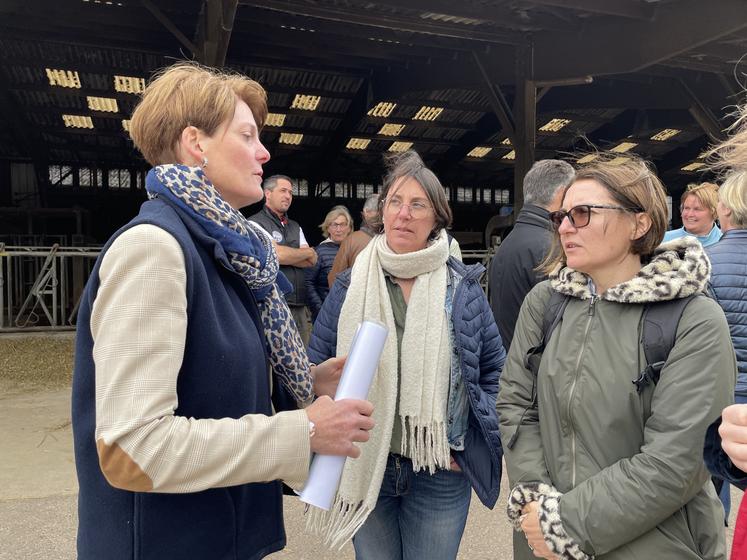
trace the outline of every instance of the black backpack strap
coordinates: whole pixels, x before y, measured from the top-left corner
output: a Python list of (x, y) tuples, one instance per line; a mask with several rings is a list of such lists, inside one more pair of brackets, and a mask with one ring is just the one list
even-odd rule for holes
[(646, 304), (643, 313), (642, 322), (643, 320), (641, 339), (647, 364), (636, 380), (633, 381), (639, 394), (649, 382), (656, 385), (659, 380), (662, 368), (667, 360), (675, 342), (678, 325), (685, 308), (696, 296), (692, 295), (684, 298)]
[(512, 449), (519, 435), (520, 428), (527, 412), (531, 409), (537, 407), (537, 378), (543, 353), (547, 343), (550, 339), (552, 333), (562, 319), (563, 313), (568, 303), (570, 296), (563, 295), (553, 290), (547, 305), (543, 316), (542, 335), (537, 345), (529, 349), (526, 354), (524, 360), (524, 365), (533, 375), (531, 401), (529, 405), (525, 408), (519, 421), (519, 425), (507, 444), (508, 449)]
[(553, 290), (543, 316), (542, 332), (542, 336), (537, 345), (529, 349), (526, 354), (524, 364), (536, 377), (538, 373), (542, 354), (553, 332), (562, 319), (563, 313), (571, 296), (561, 294)]

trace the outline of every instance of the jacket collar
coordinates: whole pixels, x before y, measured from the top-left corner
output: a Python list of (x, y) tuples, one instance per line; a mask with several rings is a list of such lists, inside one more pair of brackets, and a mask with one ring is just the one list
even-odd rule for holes
[[(704, 292), (710, 277), (711, 265), (701, 244), (694, 238), (688, 236), (660, 245), (655, 251), (651, 259), (632, 279), (612, 287), (599, 296), (603, 300), (624, 303), (644, 303), (677, 299)], [(563, 267), (557, 272), (550, 275), (551, 286), (560, 293), (582, 299), (590, 299), (592, 295), (587, 275), (568, 267)]]
[(731, 238), (742, 238), (747, 237), (747, 229), (731, 229), (724, 232), (720, 240), (722, 240), (728, 237)]
[(540, 227), (549, 230), (551, 229), (549, 218), (549, 211), (540, 206), (531, 204), (525, 204), (522, 208), (517, 217), (516, 224), (520, 223)]
[(206, 232), (205, 228), (203, 227), (191, 216), (172, 201), (165, 197), (161, 196), (157, 196), (152, 200), (157, 200), (166, 205), (175, 211), (179, 218), (190, 233), (195, 243), (201, 246), (207, 251), (219, 262), (227, 269), (234, 270), (227, 254), (220, 242)]
[(265, 205), (262, 210), (268, 216), (278, 225), (284, 227), (288, 224), (288, 218), (286, 213), (281, 216), (277, 214)]

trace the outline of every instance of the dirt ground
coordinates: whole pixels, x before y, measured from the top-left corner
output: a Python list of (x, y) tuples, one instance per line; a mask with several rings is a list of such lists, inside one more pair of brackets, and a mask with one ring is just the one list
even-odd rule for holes
[[(75, 559), (75, 536), (77, 524), (77, 484), (75, 476), (70, 415), (70, 377), (73, 341), (71, 333), (46, 337), (0, 336), (0, 477), (0, 560)], [(511, 558), (511, 531), (505, 516), (506, 476), (500, 499), (493, 511), (485, 509), (474, 496), (458, 559), (476, 559), (507, 560)], [(352, 547), (348, 546), (340, 553), (330, 551), (304, 530), (303, 505), (296, 498), (285, 497), (288, 543), (286, 549), (269, 557), (275, 559), (324, 560), (348, 560), (353, 558)], [(731, 528), (742, 493), (732, 490)], [(731, 542), (732, 530), (727, 528), (727, 539)]]

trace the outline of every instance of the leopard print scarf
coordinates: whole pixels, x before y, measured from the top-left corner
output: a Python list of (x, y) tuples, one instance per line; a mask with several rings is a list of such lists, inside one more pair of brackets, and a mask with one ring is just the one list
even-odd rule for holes
[(294, 397), (299, 406), (304, 407), (313, 400), (313, 381), (305, 348), (285, 300), (280, 294), (280, 288), (290, 289), (290, 284), (282, 274), (278, 276), (279, 265), (275, 249), (269, 236), (263, 229), (246, 219), (242, 214), (227, 203), (205, 175), (201, 168), (175, 164), (157, 166), (148, 173), (146, 180), (146, 188), (149, 198), (162, 197), (186, 212), (202, 226), (209, 235), (219, 242), (226, 252), (233, 268), (244, 280), (253, 293), (257, 301), (264, 331), (266, 346), (274, 376)]

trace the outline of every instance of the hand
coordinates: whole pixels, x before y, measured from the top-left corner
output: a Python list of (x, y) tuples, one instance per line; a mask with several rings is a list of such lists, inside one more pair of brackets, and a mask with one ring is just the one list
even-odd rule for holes
[(369, 401), (346, 399), (334, 402), (329, 396), (321, 396), (314, 403), (305, 409), (308, 417), (315, 425), (316, 433), (311, 439), (311, 451), (315, 453), (346, 456), (357, 458), (360, 454), (360, 449), (353, 443), (369, 441), (369, 431), (374, 427), (374, 422), (371, 416), (374, 407)]
[(312, 373), (314, 380), (314, 391), (317, 396), (327, 396), (334, 398), (347, 356), (331, 358), (313, 368)]
[(456, 472), (462, 472), (461, 468), (455, 460), (454, 456), (452, 454), (450, 457), (450, 470)]
[(539, 504), (536, 502), (531, 502), (522, 508), (522, 516), (520, 517), (522, 530), (523, 530), (529, 546), (532, 550), (535, 557), (544, 558), (548, 560), (559, 560), (557, 556), (551, 552), (544, 538), (539, 522)]
[(719, 433), (722, 439), (722, 448), (730, 458), (736, 467), (743, 471), (747, 472), (747, 405), (743, 404), (737, 404), (725, 408), (722, 413), (722, 422), (719, 428)]

